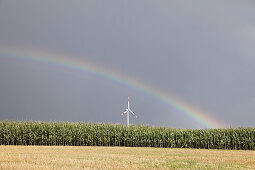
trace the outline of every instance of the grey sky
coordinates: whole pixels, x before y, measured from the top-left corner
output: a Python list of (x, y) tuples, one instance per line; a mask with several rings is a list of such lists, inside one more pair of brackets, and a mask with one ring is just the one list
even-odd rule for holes
[[(71, 57), (80, 57), (84, 61), (89, 60), (140, 80), (174, 94), (189, 103), (207, 112), (213, 117), (232, 127), (243, 126), (255, 126), (255, 110), (255, 56), (255, 1), (234, 1), (220, 0), (210, 1), (204, 0), (182, 1), (178, 0), (172, 1), (120, 1), (116, 0), (102, 1), (92, 0), (88, 1), (80, 0), (73, 1), (53, 0), (36, 1), (32, 0), (14, 1), (2, 0), (0, 4), (0, 47), (4, 46), (42, 51), (52, 51), (67, 54)], [(145, 124), (187, 128), (203, 128), (204, 125), (199, 124), (185, 115), (169, 107), (152, 97), (135, 90), (90, 74), (72, 71), (59, 67), (54, 67), (40, 63), (34, 63), (11, 59), (0, 55), (0, 119), (22, 120), (26, 119), (39, 120), (57, 120), (125, 123), (126, 118), (119, 116), (126, 106), (127, 95), (131, 96), (133, 110), (138, 114), (139, 119), (130, 119), (133, 124)]]

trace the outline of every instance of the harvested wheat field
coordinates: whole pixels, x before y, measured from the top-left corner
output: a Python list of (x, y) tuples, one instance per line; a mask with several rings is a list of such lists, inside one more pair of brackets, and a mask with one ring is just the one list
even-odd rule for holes
[(158, 148), (148, 148), (126, 147), (99, 147), (77, 146), (0, 146), (0, 169), (158, 169), (173, 169), (177, 168), (184, 169), (255, 169), (255, 151), (233, 150), (216, 150), (194, 149), (180, 149)]

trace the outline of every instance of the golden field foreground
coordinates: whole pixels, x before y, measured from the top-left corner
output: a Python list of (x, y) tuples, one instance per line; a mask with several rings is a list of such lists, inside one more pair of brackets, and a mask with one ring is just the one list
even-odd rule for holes
[(78, 146), (2, 146), (0, 148), (0, 169), (158, 169), (156, 168), (163, 169), (208, 169), (255, 169), (255, 151), (233, 150), (217, 150), (195, 149), (180, 149), (158, 148), (119, 147), (100, 147)]

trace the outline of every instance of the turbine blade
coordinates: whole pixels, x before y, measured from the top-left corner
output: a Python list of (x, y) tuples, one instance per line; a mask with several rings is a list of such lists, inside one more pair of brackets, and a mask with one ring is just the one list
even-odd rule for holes
[(121, 116), (127, 113), (127, 110), (121, 114)]
[(133, 115), (137, 118), (137, 116), (133, 111), (129, 110)]

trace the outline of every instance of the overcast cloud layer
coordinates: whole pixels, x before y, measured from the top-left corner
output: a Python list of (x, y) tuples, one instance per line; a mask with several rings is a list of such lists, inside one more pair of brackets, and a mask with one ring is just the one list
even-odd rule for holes
[[(255, 1), (249, 1), (206, 0), (180, 1), (152, 1), (148, 0), (136, 1), (129, 1), (110, 0), (106, 1), (88, 0), (65, 1), (61, 0), (52, 0), (36, 1), (32, 0), (14, 1), (1, 0), (0, 5), (0, 47), (20, 48), (65, 54), (72, 58), (79, 58), (97, 63), (111, 69), (138, 79), (151, 85), (173, 94), (206, 112), (226, 125), (234, 127), (243, 126), (255, 126), (255, 18)], [(126, 107), (127, 96), (130, 95), (132, 101), (131, 106), (133, 111), (137, 113), (138, 119), (131, 118), (132, 124), (144, 124), (182, 128), (204, 128), (205, 126), (148, 95), (136, 90), (111, 81), (106, 80), (94, 75), (83, 73), (39, 63), (11, 59), (0, 54), (0, 120), (43, 120), (101, 122), (125, 123), (126, 119), (119, 116)]]

